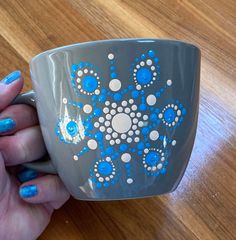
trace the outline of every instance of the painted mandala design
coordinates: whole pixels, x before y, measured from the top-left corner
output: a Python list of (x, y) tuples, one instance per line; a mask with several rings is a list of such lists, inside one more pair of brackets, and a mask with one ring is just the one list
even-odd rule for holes
[[(64, 97), (61, 101), (68, 107), (80, 109), (83, 115), (82, 119), (74, 119), (66, 112), (63, 119), (59, 119), (56, 128), (56, 133), (62, 142), (69, 143), (78, 144), (85, 139), (86, 144), (81, 151), (73, 156), (74, 161), (78, 161), (79, 157), (91, 151), (97, 151), (99, 148), (100, 157), (91, 162), (90, 176), (92, 181), (97, 188), (108, 187), (113, 185), (119, 181), (124, 181), (119, 177), (122, 166), (126, 172), (126, 183), (129, 185), (135, 182), (135, 178), (132, 174), (132, 165), (137, 161), (142, 162), (143, 173), (151, 177), (165, 174), (167, 170), (168, 160), (171, 156), (171, 148), (175, 146), (178, 142), (173, 137), (177, 127), (179, 127), (182, 121), (186, 111), (182, 104), (177, 100), (169, 100), (166, 104), (159, 109), (158, 101), (162, 96), (172, 85), (172, 79), (164, 80), (160, 78), (160, 71), (159, 60), (154, 51), (150, 49), (148, 52), (137, 57), (131, 65), (130, 72), (131, 84), (126, 87), (122, 86), (125, 80), (120, 80), (116, 70), (115, 57), (113, 53), (107, 53), (110, 72), (110, 78), (108, 87), (104, 86), (106, 81), (103, 81), (101, 72), (92, 63), (82, 62), (72, 65), (72, 86), (75, 92), (84, 101), (78, 102), (74, 102)], [(162, 87), (150, 94), (146, 94), (147, 88), (150, 93), (150, 89), (156, 80)]]

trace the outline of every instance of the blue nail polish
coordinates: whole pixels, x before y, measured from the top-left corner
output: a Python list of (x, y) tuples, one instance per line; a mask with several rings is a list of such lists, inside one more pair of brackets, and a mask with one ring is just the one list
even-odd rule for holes
[(1, 82), (7, 85), (8, 85), (17, 80), (21, 77), (21, 73), (18, 69), (17, 71), (15, 71), (10, 74), (4, 78)]
[(38, 193), (38, 189), (36, 185), (27, 185), (29, 186), (24, 186), (20, 188), (19, 193), (22, 198), (30, 198), (36, 196)]
[(4, 118), (6, 119), (0, 119), (0, 133), (5, 133), (14, 129), (16, 125), (16, 123), (13, 119), (9, 118)]
[(38, 177), (38, 175), (39, 175), (37, 171), (30, 169), (26, 168), (24, 169), (20, 172), (17, 175), (17, 176), (20, 181), (21, 182), (23, 183), (34, 179)]

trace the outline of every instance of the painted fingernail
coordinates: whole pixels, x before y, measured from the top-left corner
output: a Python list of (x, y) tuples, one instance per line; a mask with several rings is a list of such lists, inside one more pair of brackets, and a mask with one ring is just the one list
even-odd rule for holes
[(5, 133), (10, 131), (14, 129), (16, 125), (16, 123), (13, 119), (9, 118), (3, 118), (5, 119), (0, 119), (0, 133)]
[(29, 186), (24, 186), (20, 188), (19, 193), (22, 198), (30, 198), (36, 196), (38, 193), (38, 189), (36, 185), (27, 185)]
[(34, 179), (38, 177), (39, 173), (37, 171), (30, 169), (26, 168), (24, 169), (20, 172), (17, 175), (17, 176), (20, 181), (21, 182), (23, 183)]
[(0, 81), (3, 83), (7, 85), (8, 85), (17, 80), (21, 77), (21, 73), (18, 69), (17, 71), (15, 71), (11, 73), (3, 79)]

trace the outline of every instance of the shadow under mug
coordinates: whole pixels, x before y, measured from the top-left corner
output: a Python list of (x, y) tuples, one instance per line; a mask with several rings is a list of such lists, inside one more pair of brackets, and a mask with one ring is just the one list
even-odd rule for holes
[(20, 95), (15, 99), (14, 103), (25, 103), (36, 107), (43, 136), (50, 159), (25, 164), (29, 167), (39, 171), (58, 174), (74, 198), (85, 200), (111, 200), (137, 198), (151, 196), (166, 193), (174, 190), (180, 182), (190, 157), (196, 133), (199, 101), (200, 65), (200, 50), (192, 44), (171, 40), (147, 39), (115, 39), (81, 43), (49, 50), (36, 56), (31, 60), (30, 67), (34, 90)]

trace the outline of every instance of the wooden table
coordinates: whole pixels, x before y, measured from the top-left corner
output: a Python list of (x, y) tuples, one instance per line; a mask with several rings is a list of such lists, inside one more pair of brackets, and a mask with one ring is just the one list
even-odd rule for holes
[(139, 200), (108, 202), (82, 202), (71, 199), (63, 208), (55, 213), (49, 226), (39, 239), (43, 240), (98, 239), (106, 240), (113, 239), (159, 239), (163, 240), (176, 239), (220, 239), (224, 240), (236, 239), (236, 70), (236, 0), (196, 0), (190, 1), (178, 0), (126, 0), (122, 1), (116, 0), (52, 0), (1, 0), (0, 5), (0, 73), (1, 77), (16, 69), (21, 69), (26, 78), (25, 90), (31, 89), (28, 64), (31, 57), (47, 49), (68, 44), (99, 39), (137, 37), (160, 38), (169, 38), (189, 41), (199, 46), (202, 51), (201, 92), (200, 112), (198, 130), (195, 144), (189, 165), (181, 183), (176, 191), (168, 195)]

